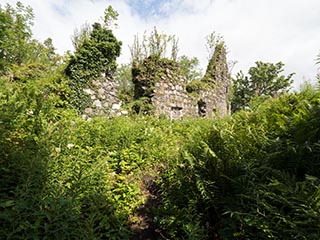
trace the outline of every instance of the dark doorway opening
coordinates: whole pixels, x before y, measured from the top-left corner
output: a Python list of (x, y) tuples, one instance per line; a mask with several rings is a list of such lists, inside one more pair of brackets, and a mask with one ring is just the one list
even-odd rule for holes
[(206, 117), (207, 112), (206, 109), (206, 102), (204, 102), (201, 98), (198, 102), (198, 115), (201, 117)]

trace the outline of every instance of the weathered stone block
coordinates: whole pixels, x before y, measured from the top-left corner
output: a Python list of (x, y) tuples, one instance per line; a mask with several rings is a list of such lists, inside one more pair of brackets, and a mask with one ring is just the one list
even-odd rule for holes
[(98, 107), (96, 108), (101, 108), (102, 106), (102, 104), (100, 100), (96, 100), (93, 102), (93, 106)]

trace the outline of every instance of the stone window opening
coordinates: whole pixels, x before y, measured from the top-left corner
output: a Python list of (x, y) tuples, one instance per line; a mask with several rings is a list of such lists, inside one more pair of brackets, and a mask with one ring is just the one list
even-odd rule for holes
[(177, 106), (173, 106), (171, 107), (170, 118), (172, 119), (174, 119), (181, 118), (183, 115), (182, 109), (184, 108)]
[(172, 109), (170, 110), (175, 111), (180, 111), (184, 108), (181, 107), (175, 106), (170, 108)]
[(206, 109), (206, 102), (204, 102), (201, 98), (198, 102), (198, 115), (201, 117), (206, 117), (207, 110)]

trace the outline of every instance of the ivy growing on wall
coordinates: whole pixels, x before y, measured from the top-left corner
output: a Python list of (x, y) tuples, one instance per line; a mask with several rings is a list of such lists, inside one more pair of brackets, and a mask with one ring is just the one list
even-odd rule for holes
[(212, 44), (213, 48), (214, 46), (214, 52), (210, 55), (212, 55), (210, 60), (209, 61), (205, 75), (202, 79), (196, 79), (188, 83), (186, 87), (186, 91), (192, 95), (196, 95), (203, 91), (207, 91), (208, 90), (213, 89), (217, 86), (219, 81), (224, 81), (228, 82), (228, 77), (229, 75), (226, 60), (226, 48), (224, 42), (219, 42), (214, 45)]
[[(176, 61), (164, 58), (160, 58), (156, 56), (151, 56), (143, 60), (141, 64), (135, 64), (133, 65), (132, 70), (133, 81), (136, 85), (136, 83), (151, 87), (150, 91), (155, 82), (159, 82), (164, 77), (171, 74), (175, 74), (179, 75), (180, 73), (179, 65)], [(135, 94), (138, 98), (141, 94), (139, 93), (135, 93)], [(169, 76), (170, 80), (174, 76)], [(144, 94), (145, 96), (149, 94)]]
[[(110, 7), (109, 7), (105, 17), (105, 24), (95, 23), (93, 24), (89, 35), (83, 39), (81, 39), (81, 43), (75, 53), (76, 54), (70, 56), (69, 64), (66, 69), (66, 73), (70, 80), (69, 84), (72, 92), (71, 96), (70, 105), (80, 112), (82, 112), (89, 103), (89, 96), (84, 93), (83, 89), (89, 86), (89, 81), (101, 77), (101, 75), (112, 76), (116, 68), (116, 59), (120, 54), (122, 43), (117, 40), (109, 26), (108, 17)], [(116, 15), (111, 15), (109, 18), (116, 18)]]

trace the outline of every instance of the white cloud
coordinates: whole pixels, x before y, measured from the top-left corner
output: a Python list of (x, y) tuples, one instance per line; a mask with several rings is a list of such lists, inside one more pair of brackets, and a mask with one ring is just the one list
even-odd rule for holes
[[(119, 12), (119, 28), (115, 30), (115, 34), (123, 43), (122, 55), (118, 61), (128, 62), (130, 55), (128, 45), (132, 44), (134, 35), (138, 33), (142, 35), (145, 30), (151, 30), (152, 26), (157, 26), (159, 30), (179, 37), (180, 53), (199, 58), (204, 69), (207, 62), (207, 54), (205, 46), (205, 36), (214, 31), (223, 35), (229, 50), (228, 59), (238, 61), (233, 73), (242, 69), (246, 73), (248, 68), (254, 65), (254, 61), (284, 62), (286, 66), (286, 73), (296, 72), (295, 83), (296, 87), (306, 79), (314, 79), (317, 72), (317, 67), (314, 60), (320, 49), (320, 2), (316, 0), (303, 1), (299, 0), (203, 0), (199, 1), (189, 0), (176, 0), (166, 1), (159, 11), (161, 13), (169, 13), (168, 17), (163, 18), (159, 15), (147, 18), (139, 15), (129, 6), (130, 0), (24, 0), (20, 1), (33, 7), (35, 15), (34, 35), (41, 40), (51, 37), (60, 53), (72, 48), (70, 37), (76, 27), (80, 27), (85, 22), (93, 23), (101, 17), (105, 8), (110, 4)], [(1, 2), (14, 2), (7, 0), (1, 0)]]

